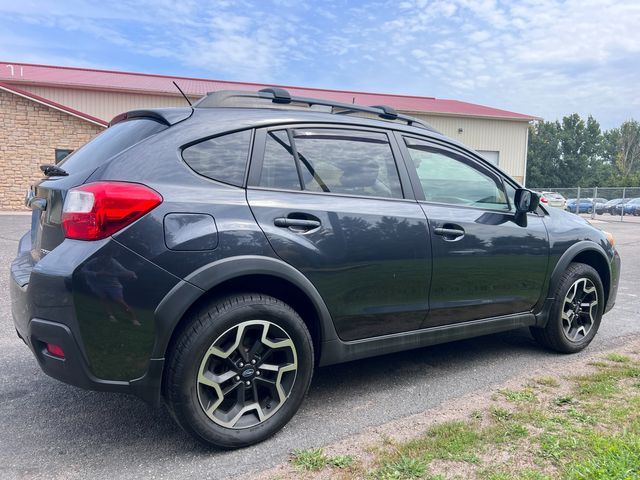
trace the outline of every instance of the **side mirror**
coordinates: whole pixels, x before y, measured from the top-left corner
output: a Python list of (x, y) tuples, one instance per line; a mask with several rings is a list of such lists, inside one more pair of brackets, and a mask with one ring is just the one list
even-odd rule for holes
[(523, 213), (534, 212), (538, 208), (540, 201), (540, 195), (528, 189), (521, 188), (516, 190), (514, 200), (516, 211), (518, 213)]

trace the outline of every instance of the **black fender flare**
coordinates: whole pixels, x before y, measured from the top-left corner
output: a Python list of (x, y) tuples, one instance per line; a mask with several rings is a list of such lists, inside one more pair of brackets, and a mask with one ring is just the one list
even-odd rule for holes
[(609, 278), (612, 276), (610, 259), (601, 245), (589, 240), (583, 240), (572, 245), (562, 254), (556, 263), (550, 276), (548, 281), (543, 290), (547, 294), (541, 303), (541, 307), (536, 314), (537, 322), (537, 326), (545, 326), (547, 321), (550, 309), (552, 304), (555, 299), (553, 295), (557, 287), (562, 275), (578, 254), (587, 251), (592, 251), (601, 256), (607, 265), (609, 272)]
[(174, 286), (159, 304), (154, 313), (156, 325), (156, 338), (152, 353), (152, 358), (164, 358), (170, 340), (176, 327), (186, 312), (201, 296), (222, 283), (232, 279), (250, 275), (267, 275), (280, 278), (295, 285), (306, 294), (312, 303), (320, 320), (320, 328), (321, 342), (333, 340), (338, 338), (329, 310), (314, 285), (297, 269), (285, 262), (277, 258), (253, 255), (230, 257), (212, 262), (198, 269)]

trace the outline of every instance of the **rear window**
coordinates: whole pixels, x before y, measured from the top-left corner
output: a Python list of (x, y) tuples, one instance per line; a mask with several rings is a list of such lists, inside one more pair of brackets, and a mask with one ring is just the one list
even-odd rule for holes
[(248, 158), (251, 135), (251, 131), (246, 130), (217, 137), (192, 145), (184, 149), (182, 153), (184, 161), (197, 173), (213, 180), (237, 186), (243, 186), (244, 178)]
[(63, 159), (58, 165), (69, 173), (97, 168), (110, 158), (146, 138), (167, 128), (166, 126), (154, 120), (141, 118), (123, 121), (110, 127), (83, 146)]

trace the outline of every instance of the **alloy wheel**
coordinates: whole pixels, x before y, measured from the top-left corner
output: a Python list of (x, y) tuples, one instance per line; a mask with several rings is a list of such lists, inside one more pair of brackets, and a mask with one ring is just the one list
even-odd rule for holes
[(295, 382), (298, 366), (296, 347), (291, 338), (281, 327), (272, 322), (264, 320), (248, 320), (230, 328), (216, 339), (203, 356), (197, 375), (197, 390), (199, 402), (204, 412), (213, 422), (224, 427), (235, 429), (249, 428), (265, 421), (277, 412), (287, 400)]
[(565, 296), (562, 313), (562, 325), (563, 331), (567, 339), (573, 342), (578, 342), (587, 336), (595, 324), (598, 305), (598, 295), (596, 287), (590, 279), (586, 278), (580, 278), (573, 283)]

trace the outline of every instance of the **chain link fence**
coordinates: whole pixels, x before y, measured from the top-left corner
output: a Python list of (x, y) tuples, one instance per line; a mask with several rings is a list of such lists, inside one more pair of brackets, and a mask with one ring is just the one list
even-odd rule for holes
[(605, 220), (611, 220), (616, 218), (622, 221), (635, 219), (640, 223), (640, 187), (596, 187), (584, 188), (578, 187), (576, 188), (533, 188), (531, 189), (542, 193), (549, 206), (562, 209), (594, 219), (599, 218)]

